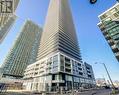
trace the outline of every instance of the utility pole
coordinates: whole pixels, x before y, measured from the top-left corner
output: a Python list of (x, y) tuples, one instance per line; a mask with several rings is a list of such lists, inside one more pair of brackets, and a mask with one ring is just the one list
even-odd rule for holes
[(115, 88), (115, 87), (112, 80), (107, 68), (105, 64), (103, 63), (102, 63), (106, 71), (110, 81), (113, 88)]
[[(112, 80), (107, 68), (105, 64), (106, 63), (99, 63), (103, 65), (105, 69), (109, 79), (111, 83), (113, 89), (115, 89), (115, 87)], [(97, 63), (98, 62), (94, 63), (97, 64)]]

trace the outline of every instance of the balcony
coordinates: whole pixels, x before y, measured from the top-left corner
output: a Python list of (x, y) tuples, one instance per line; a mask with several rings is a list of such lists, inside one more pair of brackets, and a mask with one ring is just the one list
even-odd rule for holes
[(115, 56), (119, 57), (119, 52), (118, 52), (114, 54), (117, 55)]
[(71, 69), (71, 65), (69, 64), (65, 64), (65, 68), (67, 68)]
[(112, 46), (111, 46), (114, 53), (118, 52), (119, 51), (118, 47), (117, 49), (115, 45), (114, 45)]
[(111, 46), (115, 44), (113, 40), (108, 40), (108, 42)]
[(67, 73), (71, 73), (71, 69), (69, 68), (65, 68), (65, 72)]
[(111, 46), (111, 47), (113, 50), (116, 49), (115, 45)]
[(107, 35), (104, 37), (108, 40), (110, 40), (112, 38), (108, 35)]
[(109, 34), (105, 31), (103, 31), (103, 35), (107, 36), (105, 35)]

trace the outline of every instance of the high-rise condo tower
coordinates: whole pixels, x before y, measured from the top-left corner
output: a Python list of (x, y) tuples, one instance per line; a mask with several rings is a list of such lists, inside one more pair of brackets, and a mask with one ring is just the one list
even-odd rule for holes
[(68, 0), (50, 0), (50, 3), (47, 15), (46, 20), (44, 27), (40, 45), (37, 58), (37, 62), (34, 63), (26, 67), (24, 79), (26, 80), (24, 84), (25, 85), (27, 90), (37, 90), (41, 91), (46, 90), (52, 91), (50, 90), (56, 90), (57, 88), (64, 87), (68, 90), (74, 88), (78, 89), (84, 82), (85, 84), (85, 79), (88, 80), (90, 79), (90, 83), (88, 84), (92, 84), (93, 82), (94, 77), (92, 75), (88, 78), (86, 79), (84, 72), (84, 69), (83, 69), (85, 65), (82, 62), (80, 51), (78, 44), (77, 38), (74, 25), (73, 22), (72, 16), (69, 5)]

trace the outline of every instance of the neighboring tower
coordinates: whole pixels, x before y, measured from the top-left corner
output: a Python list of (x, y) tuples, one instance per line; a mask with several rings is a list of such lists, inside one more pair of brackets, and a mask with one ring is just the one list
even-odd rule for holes
[[(12, 1), (13, 1), (13, 13), (0, 13), (0, 42), (1, 44), (7, 34), (10, 30), (14, 23), (16, 19), (15, 12), (19, 3), (20, 0), (10, 0)], [(1, 3), (0, 4), (0, 6), (2, 6), (4, 5), (5, 8), (6, 5)], [(5, 0), (1, 0), (0, 2), (5, 1), (8, 2)], [(1, 5), (1, 4), (2, 4), (3, 5)], [(0, 11), (1, 11), (1, 10), (0, 9)], [(8, 0), (8, 1), (9, 1), (9, 0)]]
[[(66, 90), (77, 89), (81, 86), (84, 85), (86, 85), (85, 78), (87, 82), (89, 80), (84, 77), (82, 58), (81, 60), (80, 50), (79, 48), (76, 34), (71, 13), (68, 2), (68, 0), (50, 0), (50, 3), (43, 32), (42, 36), (39, 50), (37, 58), (37, 62), (34, 63), (28, 66), (27, 67), (25, 71), (24, 78), (25, 79), (24, 86), (25, 86), (27, 90), (35, 90), (42, 91), (47, 90), (52, 91), (57, 89), (61, 87), (65, 87)], [(91, 82), (88, 84), (92, 84), (92, 82)]]
[(42, 30), (38, 25), (33, 23), (32, 21), (28, 20), (27, 20), (24, 25), (20, 33), (13, 46), (8, 54), (8, 55), (5, 60), (2, 66), (3, 70), (3, 77), (9, 76), (10, 78), (10, 76), (18, 78), (23, 77), (24, 71), (26, 69), (27, 65), (28, 65), (35, 62), (36, 61), (37, 51), (38, 53), (38, 48), (42, 32)]
[(11, 15), (13, 16), (9, 17), (6, 23), (0, 27), (0, 43), (2, 43), (2, 42), (5, 38), (7, 34), (10, 30), (17, 18), (17, 16), (15, 15)]
[(100, 24), (99, 22), (98, 25), (102, 32), (104, 36), (111, 48), (114, 54), (118, 61), (119, 61), (119, 3), (116, 3), (115, 5), (100, 15), (99, 16), (100, 20)]

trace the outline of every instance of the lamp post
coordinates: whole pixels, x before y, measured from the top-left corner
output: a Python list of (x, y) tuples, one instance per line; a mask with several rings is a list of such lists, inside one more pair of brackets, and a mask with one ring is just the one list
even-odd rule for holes
[[(106, 63), (99, 63), (103, 65), (105, 69), (109, 79), (114, 90), (115, 87), (112, 81), (111, 77), (105, 64)], [(97, 64), (97, 63), (98, 62), (94, 63)]]

